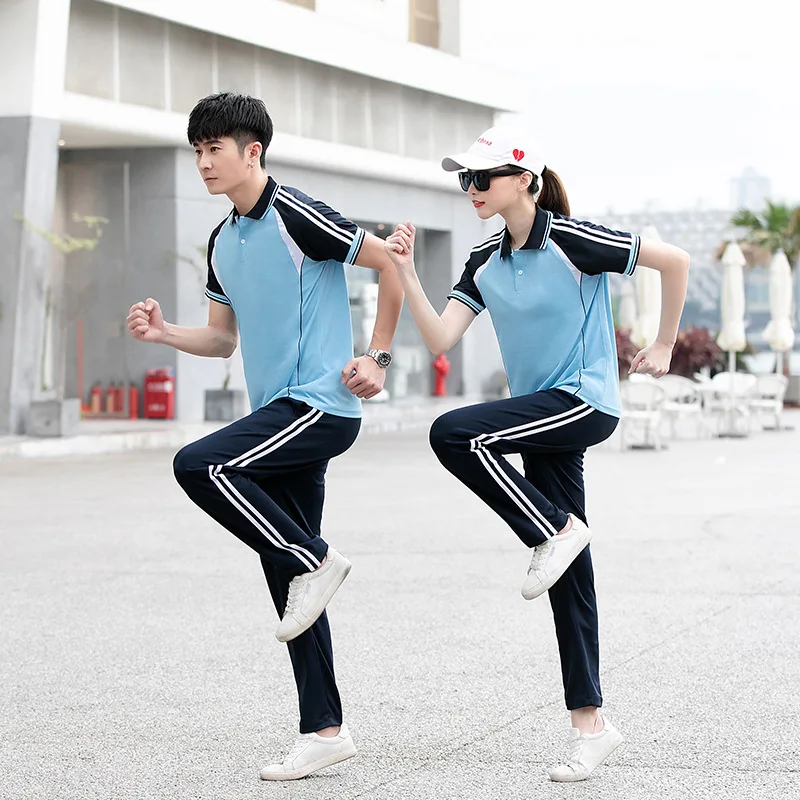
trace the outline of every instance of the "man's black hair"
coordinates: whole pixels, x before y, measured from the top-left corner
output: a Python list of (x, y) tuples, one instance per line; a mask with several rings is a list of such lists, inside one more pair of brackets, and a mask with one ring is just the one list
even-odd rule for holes
[(228, 92), (222, 92), (204, 98), (198, 102), (190, 113), (187, 131), (189, 143), (194, 144), (230, 136), (237, 142), (241, 154), (249, 143), (258, 141), (263, 145), (260, 160), (262, 168), (266, 166), (266, 151), (271, 142), (273, 134), (273, 123), (262, 100), (251, 96)]

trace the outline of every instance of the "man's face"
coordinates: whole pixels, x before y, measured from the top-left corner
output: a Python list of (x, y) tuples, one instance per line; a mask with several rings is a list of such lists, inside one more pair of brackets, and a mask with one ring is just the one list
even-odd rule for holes
[(196, 164), (210, 194), (215, 195), (226, 194), (234, 190), (245, 181), (253, 170), (249, 166), (249, 160), (247, 156), (247, 148), (241, 153), (237, 142), (231, 137), (227, 137), (199, 142), (195, 142)]

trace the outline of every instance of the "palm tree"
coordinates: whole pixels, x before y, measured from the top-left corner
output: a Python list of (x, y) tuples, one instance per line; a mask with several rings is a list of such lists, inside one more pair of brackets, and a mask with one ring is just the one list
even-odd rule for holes
[(731, 218), (731, 225), (748, 230), (744, 242), (750, 246), (745, 253), (751, 266), (767, 264), (772, 255), (780, 249), (784, 251), (792, 268), (794, 268), (800, 256), (800, 206), (791, 207), (787, 204), (767, 202), (767, 208), (758, 213), (742, 208)]

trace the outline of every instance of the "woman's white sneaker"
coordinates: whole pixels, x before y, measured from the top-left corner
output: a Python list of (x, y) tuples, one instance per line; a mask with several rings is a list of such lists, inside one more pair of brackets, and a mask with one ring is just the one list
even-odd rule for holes
[(350, 571), (352, 565), (345, 557), (329, 546), (324, 564), (315, 571), (302, 574), (293, 578), (289, 585), (288, 596), (285, 612), (275, 634), (279, 641), (286, 642), (295, 638), (312, 626), (322, 613)]
[(301, 779), (317, 771), (356, 756), (357, 750), (344, 722), (338, 735), (334, 737), (322, 737), (315, 733), (301, 734), (294, 746), (281, 764), (272, 764), (260, 770), (261, 780), (278, 781), (285, 781)]
[(575, 559), (589, 543), (592, 537), (592, 531), (580, 520), (570, 513), (572, 528), (565, 533), (555, 535), (543, 543), (533, 548), (531, 562), (522, 589), (522, 595), (527, 601), (542, 595), (553, 586)]
[(580, 734), (578, 729), (573, 728), (565, 762), (548, 770), (551, 781), (562, 782), (569, 782), (585, 780), (623, 741), (623, 737), (610, 721), (604, 718), (604, 729), (596, 734)]

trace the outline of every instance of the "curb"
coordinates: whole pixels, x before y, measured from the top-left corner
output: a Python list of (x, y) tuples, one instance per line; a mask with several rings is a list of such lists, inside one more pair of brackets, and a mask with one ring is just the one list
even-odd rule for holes
[[(192, 423), (182, 424), (173, 422), (165, 429), (81, 433), (72, 437), (41, 438), (26, 436), (0, 437), (0, 462), (22, 458), (55, 458), (118, 453), (132, 451), (167, 449), (176, 450), (223, 427), (228, 423)], [(422, 405), (399, 407), (365, 407), (360, 435), (374, 435), (423, 431), (429, 428), (434, 419), (447, 411), (478, 401), (460, 397), (444, 400), (432, 400)]]

